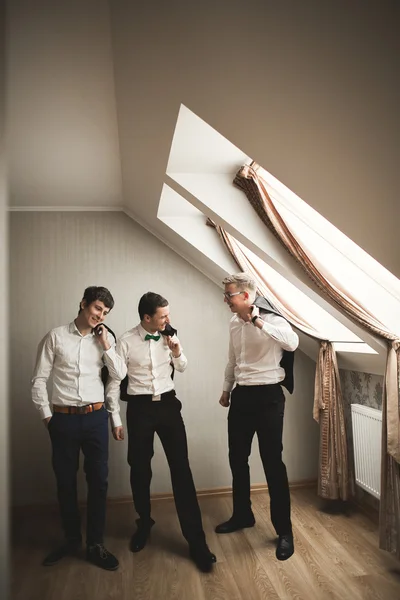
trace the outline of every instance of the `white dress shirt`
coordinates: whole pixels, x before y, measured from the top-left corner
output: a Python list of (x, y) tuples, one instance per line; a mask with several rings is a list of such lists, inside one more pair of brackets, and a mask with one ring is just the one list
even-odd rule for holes
[[(187, 360), (182, 351), (178, 358), (174, 358), (165, 337), (161, 335), (158, 341), (151, 339), (146, 341), (145, 337), (148, 333), (140, 324), (122, 335), (117, 342), (117, 351), (127, 368), (128, 380), (127, 394), (135, 396), (143, 394), (156, 396), (174, 389), (174, 383), (171, 377), (172, 372), (171, 359), (177, 371), (183, 372), (187, 365)], [(106, 389), (106, 396), (109, 401), (116, 401), (119, 397), (119, 381), (109, 379)], [(173, 340), (178, 341), (177, 337), (173, 336)]]
[[(52, 390), (51, 401), (53, 405), (68, 406), (83, 406), (104, 401), (104, 388), (101, 378), (101, 368), (106, 365), (111, 376), (123, 379), (126, 374), (126, 368), (123, 362), (116, 352), (114, 340), (109, 333), (108, 340), (111, 346), (109, 350), (104, 351), (92, 333), (82, 336), (74, 322), (67, 325), (61, 326), (50, 331), (39, 345), (37, 359), (32, 381), (32, 399), (40, 413), (42, 419), (52, 417), (47, 388), (47, 382), (52, 375)], [(113, 427), (121, 426), (119, 399), (107, 403), (107, 409), (112, 418)]]
[(266, 313), (259, 316), (264, 322), (262, 330), (250, 322), (245, 322), (236, 314), (231, 318), (230, 325), (229, 358), (225, 371), (224, 391), (231, 391), (235, 383), (244, 386), (274, 384), (283, 381), (285, 377), (285, 371), (279, 364), (282, 358), (283, 350), (293, 351), (297, 348), (299, 341), (297, 334), (292, 329), (290, 325), (284, 318), (272, 313)]

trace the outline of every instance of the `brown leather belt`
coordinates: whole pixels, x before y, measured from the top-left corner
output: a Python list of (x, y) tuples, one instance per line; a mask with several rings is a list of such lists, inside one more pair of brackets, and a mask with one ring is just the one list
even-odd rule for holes
[(96, 411), (100, 409), (104, 406), (104, 402), (97, 403), (81, 406), (67, 406), (53, 405), (53, 411), (66, 414), (87, 414)]

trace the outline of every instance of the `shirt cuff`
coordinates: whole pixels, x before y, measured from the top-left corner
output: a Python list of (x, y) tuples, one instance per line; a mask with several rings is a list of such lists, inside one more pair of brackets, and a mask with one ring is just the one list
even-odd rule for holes
[(42, 420), (53, 416), (52, 413), (52, 412), (49, 406), (47, 406), (40, 408), (39, 411)]
[(172, 355), (172, 360), (175, 367), (178, 368), (181, 366), (187, 365), (186, 364), (186, 359), (182, 352), (179, 357), (173, 357)]
[(223, 391), (226, 392), (231, 392), (234, 385), (234, 383), (229, 382), (225, 381), (223, 387)]
[(120, 412), (113, 412), (115, 413), (111, 413), (111, 422), (113, 429), (117, 427), (121, 427), (122, 425), (122, 421), (120, 416)]
[(111, 356), (115, 356), (115, 346), (112, 346), (112, 344), (108, 350), (103, 350), (103, 353), (109, 355), (107, 356), (113, 355)]

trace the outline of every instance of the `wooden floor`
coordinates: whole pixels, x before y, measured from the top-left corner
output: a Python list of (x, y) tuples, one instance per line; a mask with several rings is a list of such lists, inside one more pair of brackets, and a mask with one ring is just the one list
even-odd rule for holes
[(212, 574), (201, 574), (187, 557), (187, 546), (181, 535), (173, 502), (164, 500), (154, 501), (153, 516), (156, 521), (150, 543), (141, 553), (129, 553), (128, 542), (133, 529), (134, 514), (131, 504), (113, 505), (109, 507), (106, 545), (121, 561), (117, 572), (106, 572), (86, 562), (83, 558), (66, 558), (54, 567), (41, 567), (41, 559), (57, 540), (58, 524), (56, 516), (21, 518), (15, 529), (12, 563), (12, 600), (173, 600), (270, 600), (277, 599), (316, 600), (400, 600), (400, 563), (386, 553), (378, 550), (377, 524), (364, 514), (352, 509), (346, 514), (323, 511), (313, 489), (292, 490), (292, 511), (296, 552), (286, 563), (275, 559), (275, 536), (269, 520), (269, 501), (266, 492), (253, 495), (253, 507), (257, 522), (254, 528), (227, 535), (214, 534), (214, 526), (230, 516), (231, 500), (225, 496), (200, 498), (208, 544), (219, 559)]

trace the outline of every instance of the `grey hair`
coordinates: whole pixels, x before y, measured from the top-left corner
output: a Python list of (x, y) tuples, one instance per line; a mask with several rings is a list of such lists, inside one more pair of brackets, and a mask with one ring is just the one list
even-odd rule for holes
[(255, 297), (257, 290), (257, 284), (254, 278), (250, 274), (243, 272), (241, 272), (234, 275), (231, 275), (227, 277), (222, 281), (223, 285), (235, 284), (238, 290), (250, 292), (250, 296)]

